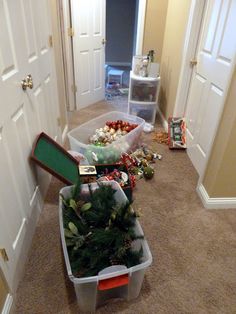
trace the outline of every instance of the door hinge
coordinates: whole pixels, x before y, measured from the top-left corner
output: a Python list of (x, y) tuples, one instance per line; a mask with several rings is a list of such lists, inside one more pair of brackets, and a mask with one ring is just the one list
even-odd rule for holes
[(52, 48), (53, 46), (53, 39), (52, 35), (49, 35), (48, 40), (49, 47)]
[(68, 27), (68, 35), (69, 37), (73, 37), (74, 35), (74, 30), (71, 26), (69, 29)]
[(77, 87), (74, 83), (71, 87), (73, 93), (76, 93), (77, 91)]
[(6, 251), (5, 248), (1, 248), (0, 250), (0, 254), (2, 258), (4, 261), (5, 262), (9, 261), (9, 259)]
[(193, 67), (196, 65), (197, 65), (198, 61), (195, 59), (191, 59), (190, 62), (190, 66)]

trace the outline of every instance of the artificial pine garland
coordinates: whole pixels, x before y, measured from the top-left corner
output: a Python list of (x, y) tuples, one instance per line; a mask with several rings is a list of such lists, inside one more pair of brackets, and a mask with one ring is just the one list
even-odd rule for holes
[(115, 199), (114, 195), (116, 191), (109, 185), (104, 185), (100, 184), (98, 189), (93, 192), (89, 185), (89, 196), (86, 200), (81, 194), (81, 185), (79, 181), (74, 188), (71, 197), (65, 200), (61, 194), (64, 203), (63, 214), (63, 218), (65, 237), (70, 261), (73, 274), (78, 277), (96, 276), (100, 270), (115, 264), (124, 265), (131, 267), (135, 265), (140, 264), (143, 253), (141, 249), (137, 251), (133, 250), (131, 246), (132, 242), (137, 239), (143, 238), (143, 236), (136, 236), (134, 229), (137, 215), (128, 202), (119, 206)]

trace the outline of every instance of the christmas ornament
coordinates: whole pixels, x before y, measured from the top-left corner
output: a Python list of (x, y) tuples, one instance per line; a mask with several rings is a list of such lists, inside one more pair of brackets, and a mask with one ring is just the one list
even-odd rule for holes
[(107, 121), (104, 127), (96, 129), (94, 134), (93, 135), (89, 137), (89, 142), (97, 146), (106, 146), (115, 141), (126, 135), (128, 133), (134, 129), (139, 125), (137, 124), (133, 124), (122, 120), (119, 120), (115, 121)]
[(154, 174), (154, 169), (152, 167), (148, 166), (146, 166), (145, 168), (144, 166), (143, 173), (143, 174), (146, 179), (150, 179), (153, 178)]

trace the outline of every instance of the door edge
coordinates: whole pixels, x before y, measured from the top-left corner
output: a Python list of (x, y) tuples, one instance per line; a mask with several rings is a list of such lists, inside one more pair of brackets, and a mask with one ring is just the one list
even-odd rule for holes
[(181, 65), (180, 76), (177, 91), (174, 109), (174, 116), (184, 116), (185, 114), (188, 92), (190, 86), (192, 71), (193, 70), (189, 65), (189, 60), (195, 57), (196, 50), (197, 46), (204, 13), (204, 9), (206, 4), (206, 0), (192, 0), (191, 3), (189, 16), (187, 25), (185, 33), (185, 39), (183, 49), (183, 55)]

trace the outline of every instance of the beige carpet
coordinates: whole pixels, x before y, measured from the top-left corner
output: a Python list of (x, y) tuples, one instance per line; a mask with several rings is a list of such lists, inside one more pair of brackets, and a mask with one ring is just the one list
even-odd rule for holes
[[(97, 313), (162, 314), (208, 313), (217, 314), (231, 314), (236, 313), (236, 210), (207, 210), (203, 208), (195, 190), (198, 177), (184, 151), (171, 151), (164, 145), (154, 143), (150, 134), (145, 136), (144, 140), (152, 145), (155, 150), (163, 155), (163, 160), (157, 162), (155, 166), (155, 177), (150, 181), (140, 180), (136, 188), (134, 206), (141, 209), (142, 213), (140, 220), (153, 256), (153, 264), (147, 271), (140, 295), (137, 299), (130, 302), (122, 301), (112, 301), (98, 310)], [(58, 218), (58, 191), (63, 185), (54, 178), (49, 189), (44, 208), (37, 226), (24, 276), (18, 289), (15, 313), (30, 314), (79, 313), (73, 288), (66, 275), (61, 248)], [(99, 103), (91, 107), (71, 116), (71, 126), (73, 127), (111, 109), (111, 105)]]

